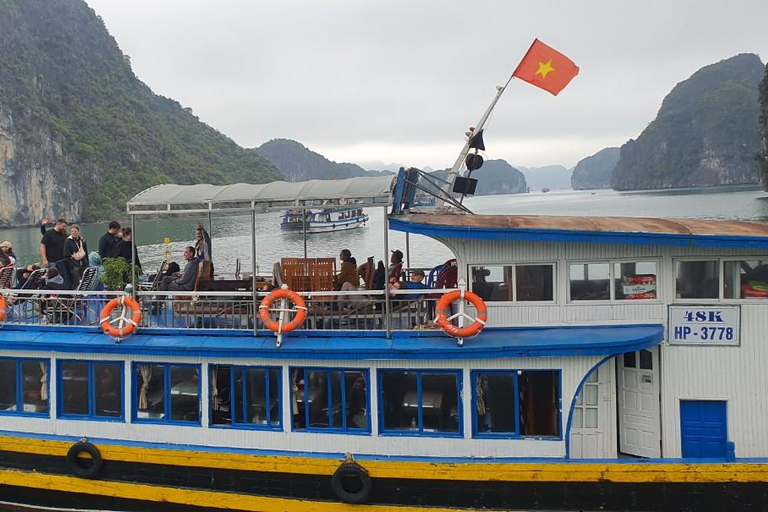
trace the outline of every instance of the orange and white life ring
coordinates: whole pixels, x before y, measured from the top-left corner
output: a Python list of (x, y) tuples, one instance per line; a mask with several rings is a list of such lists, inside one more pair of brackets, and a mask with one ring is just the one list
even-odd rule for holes
[[(436, 316), (435, 321), (442, 330), (453, 337), (464, 338), (475, 336), (483, 329), (487, 321), (487, 309), (483, 300), (476, 294), (470, 291), (464, 291), (456, 290), (443, 295), (436, 305)], [(471, 303), (475, 308), (477, 312), (477, 317), (473, 317), (465, 313), (458, 313), (450, 317), (448, 316), (451, 304), (457, 300), (465, 300)], [(450, 320), (461, 315), (473, 321), (469, 326), (460, 328), (453, 324)]]
[[(302, 297), (292, 290), (286, 289), (277, 289), (269, 293), (261, 302), (259, 308), (259, 312), (260, 318), (266, 328), (276, 333), (281, 334), (290, 332), (301, 326), (305, 320), (307, 315), (307, 310), (305, 302)], [(293, 319), (287, 322), (282, 322), (274, 320), (271, 316), (271, 311), (295, 313)], [(294, 308), (280, 309), (280, 308), (273, 310), (271, 308), (274, 303), (282, 299), (287, 299), (294, 304)]]
[[(124, 338), (135, 332), (141, 320), (141, 309), (139, 303), (134, 299), (128, 296), (120, 296), (122, 297), (112, 299), (104, 308), (101, 313), (100, 323), (103, 331), (110, 336), (114, 338)], [(123, 309), (118, 317), (111, 319), (111, 312), (119, 306)], [(126, 315), (130, 309), (130, 316)]]
[(3, 322), (6, 316), (6, 303), (2, 295), (0, 295), (0, 323)]

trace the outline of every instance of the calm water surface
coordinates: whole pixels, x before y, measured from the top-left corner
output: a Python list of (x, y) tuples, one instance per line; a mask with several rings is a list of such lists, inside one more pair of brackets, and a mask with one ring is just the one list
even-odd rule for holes
[[(501, 214), (612, 216), (639, 216), (685, 218), (731, 219), (768, 221), (768, 194), (756, 188), (717, 188), (635, 192), (597, 191), (563, 191), (469, 198), (465, 203), (474, 213)], [(349, 248), (360, 264), (369, 256), (384, 260), (384, 216), (381, 208), (367, 210), (371, 220), (363, 228), (335, 233), (317, 234), (308, 236), (308, 256), (313, 257), (337, 257), (341, 248)], [(207, 225), (207, 218), (190, 217), (136, 222), (140, 258), (146, 269), (153, 269), (163, 258), (163, 237), (170, 237), (173, 258), (180, 261), (184, 246), (192, 244), (197, 221)], [(251, 269), (250, 216), (214, 217), (212, 231), (214, 260), (218, 274), (232, 274), (239, 258), (245, 271)], [(281, 212), (257, 214), (257, 263), (260, 274), (269, 273), (272, 264), (282, 257), (303, 257), (303, 240), (301, 234), (283, 234), (279, 227)], [(25, 263), (39, 261), (40, 232), (34, 228), (0, 229), (0, 240), (10, 240), (20, 260)], [(425, 237), (415, 235), (410, 237), (410, 259), (413, 266), (431, 267), (453, 257), (445, 246)], [(107, 230), (104, 223), (80, 226), (91, 250), (97, 249), (99, 237)], [(405, 252), (405, 235), (394, 231), (389, 233), (389, 249), (399, 248)]]

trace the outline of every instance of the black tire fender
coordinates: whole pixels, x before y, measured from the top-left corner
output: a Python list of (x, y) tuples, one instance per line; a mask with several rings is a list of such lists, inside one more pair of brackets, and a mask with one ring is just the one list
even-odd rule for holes
[[(331, 487), (334, 494), (341, 502), (352, 504), (360, 504), (365, 503), (369, 499), (373, 489), (372, 481), (367, 471), (361, 466), (354, 461), (342, 463), (332, 476), (331, 483)], [(353, 483), (354, 489), (348, 489), (347, 484)]]
[[(103, 459), (98, 449), (92, 444), (86, 441), (79, 441), (70, 447), (66, 457), (66, 466), (77, 476), (83, 478), (95, 478), (101, 470), (103, 463)], [(87, 466), (80, 462), (79, 457), (80, 453), (86, 453), (90, 455), (92, 463)]]

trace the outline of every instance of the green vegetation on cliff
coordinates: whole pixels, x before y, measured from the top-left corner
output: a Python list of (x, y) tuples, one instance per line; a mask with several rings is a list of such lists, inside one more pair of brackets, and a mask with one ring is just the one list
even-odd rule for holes
[[(197, 119), (192, 112), (170, 99), (156, 95), (133, 74), (128, 57), (122, 53), (98, 16), (81, 0), (0, 0), (0, 136), (4, 131), (13, 144), (12, 157), (4, 159), (0, 153), (0, 174), (6, 173), (6, 183), (35, 179), (46, 180), (45, 173), (32, 176), (30, 168), (50, 168), (50, 159), (58, 159), (59, 171), (49, 176), (54, 182), (53, 196), (64, 195), (65, 203), (77, 204), (68, 211), (86, 221), (118, 216), (132, 195), (154, 184), (173, 182), (225, 184), (239, 182), (259, 183), (281, 178), (274, 166), (254, 152), (240, 147), (230, 139)], [(25, 218), (16, 215), (16, 222), (34, 221), (35, 209), (31, 208)], [(40, 208), (65, 208), (64, 203), (54, 203)], [(64, 213), (47, 210), (51, 216)], [(52, 151), (41, 151), (46, 146), (52, 146)]]
[(759, 122), (762, 128), (762, 137), (760, 150), (758, 156), (758, 173), (763, 189), (768, 191), (768, 64), (766, 64), (763, 79), (759, 87), (759, 95), (760, 109)]
[(763, 74), (763, 64), (755, 54), (742, 54), (715, 64), (704, 67), (676, 86), (664, 100), (657, 116), (636, 140), (631, 140), (621, 147), (620, 158), (612, 177), (612, 187), (618, 190), (646, 189), (755, 183), (754, 156), (759, 149), (760, 130), (758, 124), (758, 84)]

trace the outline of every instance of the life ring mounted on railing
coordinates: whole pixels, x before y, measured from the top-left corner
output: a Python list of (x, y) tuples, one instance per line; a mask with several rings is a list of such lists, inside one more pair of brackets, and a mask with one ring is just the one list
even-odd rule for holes
[[(477, 335), (485, 326), (487, 322), (487, 308), (482, 298), (473, 292), (461, 289), (447, 293), (441, 297), (436, 306), (435, 315), (435, 323), (445, 332), (449, 335), (458, 338), (459, 345), (463, 345), (463, 339)], [(476, 318), (464, 312), (464, 301), (470, 302), (474, 307), (477, 313)], [(465, 327), (456, 326), (451, 321), (457, 318), (469, 319), (472, 323)], [(458, 300), (459, 302), (459, 312), (449, 316), (451, 304)]]
[[(293, 331), (302, 325), (307, 316), (307, 309), (306, 304), (302, 297), (295, 292), (285, 287), (270, 292), (261, 302), (259, 308), (259, 315), (262, 322), (266, 328), (277, 334), (277, 346), (280, 347), (282, 342), (282, 335)], [(278, 314), (277, 320), (273, 319), (271, 315), (272, 311)], [(286, 314), (294, 314), (293, 318), (289, 320), (286, 318)], [(279, 300), (279, 307), (273, 308), (272, 306)], [(286, 302), (291, 302), (294, 307), (290, 307)]]
[(7, 311), (6, 308), (6, 303), (4, 298), (1, 294), (0, 297), (0, 325), (1, 327), (5, 319)]
[[(101, 313), (100, 322), (103, 332), (119, 341), (135, 332), (139, 325), (142, 317), (140, 305), (136, 300), (129, 296), (123, 296), (113, 299), (105, 306)], [(121, 309), (120, 315), (111, 319), (111, 314), (119, 305)], [(130, 314), (127, 313), (130, 309)]]

